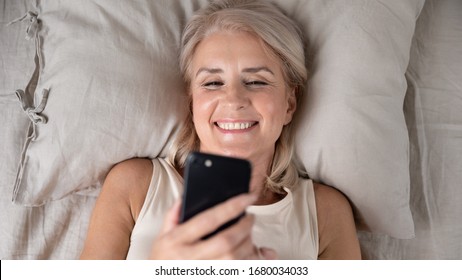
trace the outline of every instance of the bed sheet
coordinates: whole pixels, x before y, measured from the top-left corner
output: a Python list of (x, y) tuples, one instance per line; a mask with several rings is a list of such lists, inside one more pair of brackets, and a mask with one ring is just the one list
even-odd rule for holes
[(361, 242), (364, 257), (372, 259), (462, 259), (462, 166), (462, 15), (462, 0), (427, 0), (418, 21), (411, 50), (411, 57), (407, 75), (409, 85), (404, 108), (410, 141), (411, 208), (416, 229), (416, 237), (411, 240), (399, 240), (384, 236), (361, 233)]
[(24, 40), (26, 33), (22, 24), (6, 25), (19, 15), (23, 15), (33, 7), (31, 1), (15, 1), (7, 0), (0, 3), (0, 105), (0, 246), (0, 259), (73, 259), (78, 257), (85, 237), (89, 219), (96, 197), (73, 195), (62, 200), (53, 202), (43, 206), (31, 208), (14, 205), (11, 201), (12, 188), (14, 184), (19, 157), (23, 145), (24, 133), (28, 125), (28, 119), (19, 105), (14, 89), (21, 88), (27, 83), (34, 68), (34, 42)]

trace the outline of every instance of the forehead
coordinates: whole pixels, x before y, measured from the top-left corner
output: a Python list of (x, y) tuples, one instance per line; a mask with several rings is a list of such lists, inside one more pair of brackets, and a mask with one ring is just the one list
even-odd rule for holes
[(219, 31), (211, 34), (207, 36), (198, 44), (192, 57), (192, 65), (194, 69), (202, 67), (217, 67), (221, 64), (239, 64), (243, 68), (259, 66), (265, 66), (277, 70), (281, 68), (282, 64), (280, 60), (267, 44), (266, 45), (260, 37), (252, 33), (240, 31)]

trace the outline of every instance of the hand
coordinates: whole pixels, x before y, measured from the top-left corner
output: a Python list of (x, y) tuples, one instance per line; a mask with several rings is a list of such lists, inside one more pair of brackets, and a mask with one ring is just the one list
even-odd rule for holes
[(230, 199), (195, 216), (183, 224), (179, 224), (180, 206), (181, 204), (179, 200), (166, 215), (161, 231), (154, 242), (151, 255), (152, 259), (263, 259), (272, 259), (276, 258), (276, 254), (273, 250), (264, 248), (257, 248), (253, 243), (251, 237), (251, 231), (254, 221), (253, 215), (246, 215), (235, 224), (205, 240), (201, 240), (201, 237), (215, 230), (222, 224), (238, 216), (244, 211), (246, 207), (252, 204), (256, 199), (255, 195), (245, 194)]

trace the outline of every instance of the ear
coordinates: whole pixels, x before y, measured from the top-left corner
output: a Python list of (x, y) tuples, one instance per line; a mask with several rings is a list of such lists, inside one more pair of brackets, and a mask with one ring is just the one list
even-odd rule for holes
[(289, 92), (288, 90), (287, 99), (287, 107), (286, 118), (284, 124), (285, 125), (289, 124), (291, 121), (294, 113), (295, 113), (297, 105), (296, 99), (295, 88), (292, 88)]

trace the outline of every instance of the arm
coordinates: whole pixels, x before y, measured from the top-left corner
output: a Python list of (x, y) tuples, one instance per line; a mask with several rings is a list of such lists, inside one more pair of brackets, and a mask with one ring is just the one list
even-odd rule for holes
[(319, 259), (361, 259), (361, 254), (354, 221), (352, 209), (348, 201), (345, 196), (334, 188), (319, 184), (314, 185), (315, 192), (318, 222), (319, 242)]
[(105, 181), (95, 206), (90, 222), (86, 241), (81, 255), (81, 259), (125, 259), (127, 254), (130, 242), (130, 237), (134, 224), (143, 204), (149, 185), (153, 170), (152, 161), (145, 159), (132, 159), (120, 163), (113, 167), (109, 173)]

